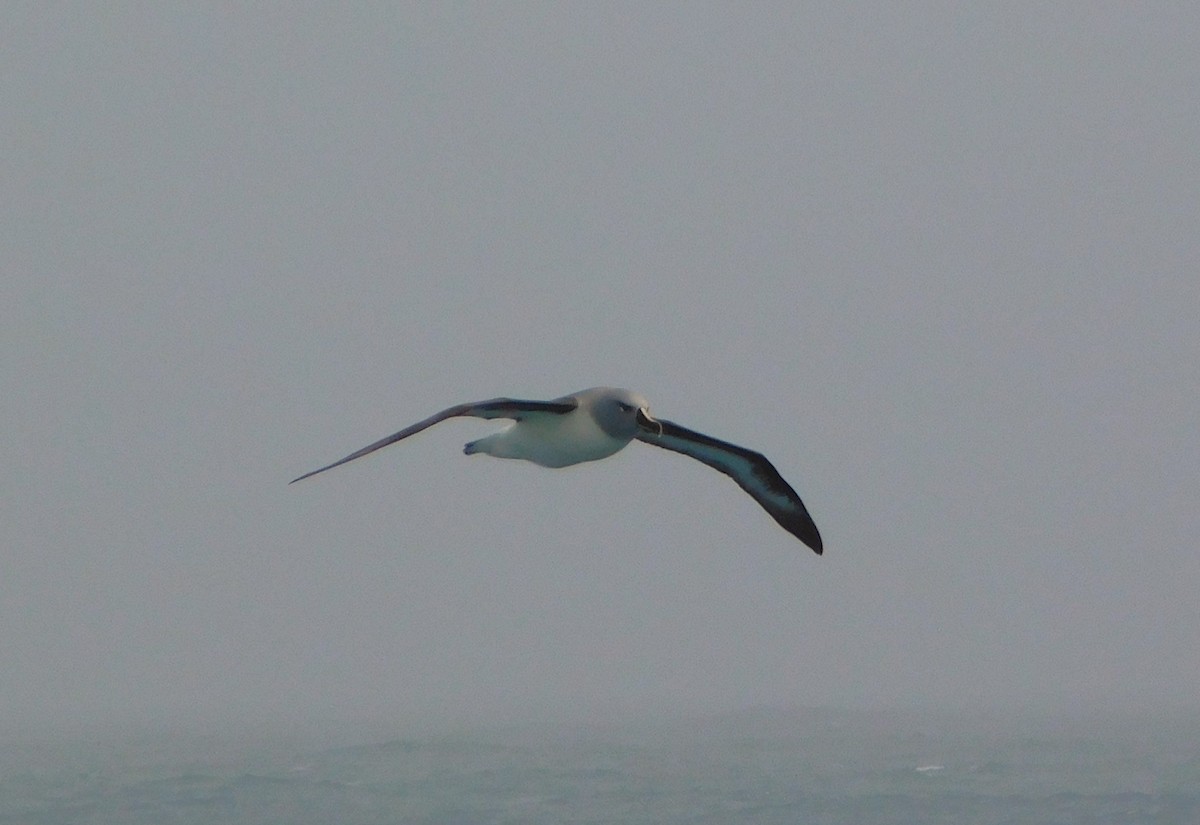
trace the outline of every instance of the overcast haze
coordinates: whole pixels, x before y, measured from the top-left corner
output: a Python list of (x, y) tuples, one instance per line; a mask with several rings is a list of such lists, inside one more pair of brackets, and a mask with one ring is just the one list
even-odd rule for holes
[[(1200, 8), (1190, 4), (441, 4), (397, 6), (26, 4), (9, 7), (0, 45), (3, 441), (0, 724), (327, 719), (466, 722), (806, 705), (1200, 711), (1200, 559), (1196, 547), (1200, 457)], [(383, 452), (290, 487), (287, 481), (453, 403), (502, 395), (544, 399), (603, 383), (643, 392), (655, 414), (765, 453), (803, 496), (826, 541), (815, 557), (725, 478), (691, 459), (636, 444), (607, 461), (557, 471), (460, 453), (494, 422), (452, 420)]]

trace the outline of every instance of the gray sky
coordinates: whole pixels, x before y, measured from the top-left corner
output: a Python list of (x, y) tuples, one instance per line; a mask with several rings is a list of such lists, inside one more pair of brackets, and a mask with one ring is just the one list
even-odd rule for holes
[[(0, 44), (2, 415), (0, 722), (358, 718), (463, 721), (794, 705), (1199, 709), (1200, 243), (1200, 11), (1192, 4), (528, 4), (399, 6), (21, 5), (8, 10)], [(602, 463), (557, 471), (460, 454), (491, 422), (451, 421), (375, 456), (289, 488), (286, 481), (452, 403), (496, 396), (551, 397), (602, 383), (644, 392), (657, 415), (764, 452), (803, 495), (827, 542), (816, 558), (727, 480), (698, 463), (638, 444)]]

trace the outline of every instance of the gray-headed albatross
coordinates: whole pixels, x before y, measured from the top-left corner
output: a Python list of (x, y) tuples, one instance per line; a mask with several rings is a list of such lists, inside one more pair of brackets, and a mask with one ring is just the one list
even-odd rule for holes
[(464, 453), (527, 460), (542, 466), (555, 468), (607, 458), (635, 440), (693, 457), (728, 476), (747, 492), (784, 528), (820, 555), (823, 549), (822, 537), (799, 496), (762, 454), (698, 433), (666, 420), (651, 417), (645, 397), (624, 389), (602, 387), (589, 389), (549, 401), (521, 400), (502, 398), (453, 406), (369, 445), (337, 461), (294, 479), (293, 483), (369, 454), (452, 417), (503, 418), (515, 421), (505, 429), (465, 445)]

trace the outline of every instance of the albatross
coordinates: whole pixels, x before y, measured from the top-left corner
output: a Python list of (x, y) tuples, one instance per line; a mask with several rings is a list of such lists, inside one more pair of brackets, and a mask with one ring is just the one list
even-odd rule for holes
[(450, 418), (510, 419), (514, 422), (505, 429), (466, 444), (463, 453), (526, 460), (545, 467), (558, 468), (612, 456), (634, 440), (692, 457), (730, 477), (786, 530), (820, 555), (824, 549), (821, 537), (801, 498), (762, 454), (651, 416), (645, 397), (625, 389), (597, 387), (547, 401), (500, 398), (452, 406), (358, 450), (330, 464), (297, 477), (291, 484), (354, 460), (402, 440)]

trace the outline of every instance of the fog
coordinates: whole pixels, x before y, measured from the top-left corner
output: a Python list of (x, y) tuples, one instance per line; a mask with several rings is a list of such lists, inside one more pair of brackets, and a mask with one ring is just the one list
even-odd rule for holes
[[(1184, 4), (527, 4), (373, 6), (25, 4), (9, 9), (0, 42), (3, 221), (0, 225), (2, 529), (0, 726), (384, 720), (399, 725), (608, 718), (793, 706), (1200, 712), (1199, 491), (1200, 309), (1200, 9)], [(825, 539), (825, 556), (811, 554), (726, 478), (689, 458), (635, 444), (606, 461), (557, 470), (460, 453), (497, 423), (460, 419), (295, 486), (287, 481), (453, 403), (494, 397), (549, 398), (603, 383), (643, 392), (656, 415), (765, 453), (804, 498)]]

